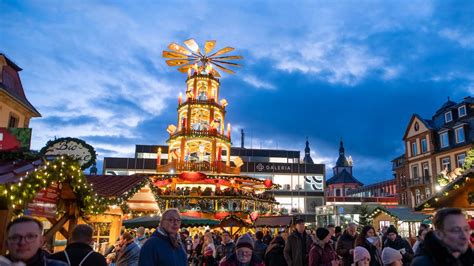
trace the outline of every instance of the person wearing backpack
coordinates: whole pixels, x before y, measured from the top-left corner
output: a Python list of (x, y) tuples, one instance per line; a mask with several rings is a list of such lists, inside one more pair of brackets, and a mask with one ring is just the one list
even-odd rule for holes
[(72, 231), (71, 239), (71, 243), (67, 245), (65, 250), (51, 255), (50, 258), (51, 259), (59, 260), (65, 262), (70, 266), (84, 266), (88, 265), (101, 266), (107, 266), (106, 260), (104, 256), (97, 252), (93, 251), (91, 245), (93, 242), (93, 228), (86, 224), (80, 224), (75, 227)]
[(335, 266), (339, 265), (339, 259), (331, 243), (331, 238), (330, 231), (325, 228), (321, 227), (316, 230), (316, 234), (317, 238), (310, 251), (309, 256), (309, 266)]

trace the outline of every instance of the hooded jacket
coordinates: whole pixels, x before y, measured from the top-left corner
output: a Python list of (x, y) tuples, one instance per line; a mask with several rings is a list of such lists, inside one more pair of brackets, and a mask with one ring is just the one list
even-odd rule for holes
[(412, 262), (411, 266), (443, 266), (447, 265), (458, 266), (470, 266), (474, 265), (474, 256), (472, 248), (470, 247), (462, 254), (457, 258), (455, 258), (444, 244), (435, 236), (433, 231), (427, 233), (423, 242), (420, 246), (418, 251), (415, 257)]
[(356, 232), (355, 236), (350, 235), (347, 231), (344, 231), (344, 232), (339, 238), (336, 244), (336, 251), (338, 255), (342, 257), (343, 265), (346, 266), (350, 266), (353, 262), (353, 254), (350, 254), (350, 249), (354, 249), (355, 241), (357, 237), (357, 233)]
[(414, 254), (413, 250), (407, 240), (406, 240), (400, 237), (402, 236), (397, 235), (396, 239), (394, 241), (390, 240), (387, 236), (387, 238), (384, 244), (384, 247), (390, 247), (396, 250), (405, 249), (405, 253), (401, 255), (403, 256), (402, 261), (404, 266), (409, 266), (413, 258)]

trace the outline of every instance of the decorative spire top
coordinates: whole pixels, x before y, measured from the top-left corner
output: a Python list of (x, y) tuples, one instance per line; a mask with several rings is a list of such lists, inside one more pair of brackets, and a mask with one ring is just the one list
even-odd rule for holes
[(305, 154), (310, 154), (310, 150), (309, 145), (308, 137), (306, 137), (306, 141)]
[(345, 156), (345, 150), (343, 146), (343, 141), (342, 136), (340, 142), (339, 155), (341, 156)]
[(308, 138), (306, 138), (306, 139), (305, 156), (303, 160), (304, 163), (310, 164), (314, 164), (314, 163), (310, 155), (310, 150)]
[(194, 73), (202, 74), (203, 72), (206, 74), (210, 74), (217, 78), (221, 76), (218, 71), (213, 67), (215, 67), (229, 74), (234, 74), (235, 72), (227, 68), (228, 66), (239, 67), (241, 65), (231, 62), (227, 62), (230, 60), (242, 59), (242, 56), (221, 56), (235, 49), (231, 47), (225, 47), (212, 54), (208, 54), (215, 48), (216, 40), (209, 40), (205, 42), (204, 51), (201, 51), (198, 45), (194, 39), (189, 39), (183, 42), (187, 46), (185, 47), (173, 42), (167, 47), (172, 51), (163, 51), (163, 58), (168, 58), (171, 60), (166, 60), (167, 66), (178, 66), (178, 72), (187, 73), (189, 77), (194, 69)]

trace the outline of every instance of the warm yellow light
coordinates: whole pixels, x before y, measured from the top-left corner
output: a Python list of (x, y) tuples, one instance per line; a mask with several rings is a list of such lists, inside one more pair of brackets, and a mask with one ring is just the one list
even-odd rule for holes
[(174, 134), (176, 130), (177, 129), (175, 125), (171, 124), (167, 127), (167, 130), (169, 134)]
[(220, 102), (220, 103), (222, 107), (226, 107), (228, 104), (227, 100), (226, 99), (222, 99)]

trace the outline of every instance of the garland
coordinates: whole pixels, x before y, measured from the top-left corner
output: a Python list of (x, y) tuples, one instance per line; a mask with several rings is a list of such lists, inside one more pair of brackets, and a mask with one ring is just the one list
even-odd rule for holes
[(20, 178), (19, 182), (0, 185), (0, 194), (6, 200), (8, 205), (14, 209), (15, 213), (20, 214), (27, 208), (27, 204), (32, 201), (40, 190), (47, 188), (54, 184), (62, 184), (66, 183), (70, 185), (79, 200), (79, 206), (82, 212), (86, 214), (98, 214), (103, 212), (107, 209), (109, 205), (116, 202), (110, 199), (106, 199), (97, 195), (93, 190), (92, 186), (88, 184), (87, 180), (84, 175), (78, 162), (68, 156), (61, 156), (53, 162), (45, 161), (43, 166), (40, 167)]

